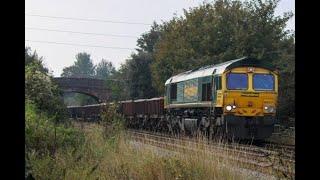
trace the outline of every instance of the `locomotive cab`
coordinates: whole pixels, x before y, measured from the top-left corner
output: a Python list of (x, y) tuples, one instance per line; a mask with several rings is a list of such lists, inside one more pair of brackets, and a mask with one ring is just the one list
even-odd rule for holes
[(244, 66), (246, 67), (236, 67), (225, 71), (222, 76), (222, 96), (220, 96), (220, 106), (223, 107), (223, 114), (227, 128), (230, 131), (230, 135), (236, 137), (244, 139), (252, 138), (257, 139), (264, 139), (272, 135), (277, 104), (278, 86), (278, 77), (276, 71), (262, 67)]
[(246, 116), (248, 117), (255, 116), (274, 115), (276, 111), (277, 94), (278, 90), (277, 83), (278, 79), (276, 74), (269, 70), (261, 68), (245, 67), (235, 68), (224, 73), (223, 78), (223, 99), (224, 111), (224, 115), (231, 114), (238, 116)]

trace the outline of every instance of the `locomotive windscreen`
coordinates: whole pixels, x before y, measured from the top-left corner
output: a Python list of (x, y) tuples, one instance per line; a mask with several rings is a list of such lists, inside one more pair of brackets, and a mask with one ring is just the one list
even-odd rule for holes
[(231, 90), (246, 89), (248, 88), (248, 75), (244, 73), (229, 73), (227, 76), (227, 88)]
[(274, 76), (270, 74), (254, 74), (253, 77), (253, 88), (256, 90), (274, 90)]

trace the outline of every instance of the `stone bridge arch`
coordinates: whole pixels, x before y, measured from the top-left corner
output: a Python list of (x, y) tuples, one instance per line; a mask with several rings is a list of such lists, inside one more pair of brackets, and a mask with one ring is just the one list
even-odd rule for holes
[(106, 87), (105, 82), (104, 80), (91, 78), (78, 78), (60, 77), (56, 77), (58, 78), (54, 78), (54, 80), (62, 90), (64, 92), (73, 92), (85, 94), (93, 97), (99, 102), (106, 102), (110, 99), (111, 93), (110, 89)]

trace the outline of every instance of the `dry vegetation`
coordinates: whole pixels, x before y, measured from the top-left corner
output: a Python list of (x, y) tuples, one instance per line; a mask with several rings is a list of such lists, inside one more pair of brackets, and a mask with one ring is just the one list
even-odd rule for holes
[[(27, 105), (26, 117), (27, 121), (26, 132), (26, 166), (27, 176), (31, 176), (37, 179), (255, 179), (270, 178), (270, 176), (265, 176), (252, 171), (240, 169), (241, 164), (231, 161), (227, 158), (222, 158), (208, 149), (194, 145), (189, 145), (190, 148), (199, 149), (199, 151), (177, 151), (174, 149), (166, 150), (141, 143), (135, 142), (131, 136), (124, 130), (121, 117), (116, 114), (114, 108), (107, 108), (103, 116), (103, 121), (98, 124), (92, 123), (73, 123), (69, 126), (57, 125), (56, 133), (53, 124), (46, 120), (48, 117), (36, 113), (32, 106)], [(226, 156), (230, 156), (230, 151), (226, 149), (221, 153)], [(276, 174), (273, 175), (276, 177), (283, 177)], [(169, 140), (166, 144), (173, 144)], [(241, 153), (237, 157), (244, 157)], [(224, 143), (220, 145), (224, 148)], [(170, 153), (163, 153), (166, 151)]]
[[(104, 135), (105, 127), (98, 124), (88, 124), (82, 125), (76, 124), (75, 128), (83, 130), (85, 137), (85, 143), (76, 149), (59, 149), (56, 153), (54, 157), (46, 156), (39, 158), (39, 156), (30, 156), (30, 160), (33, 171), (32, 174), (37, 179), (250, 179), (263, 178), (263, 176), (252, 173), (252, 171), (244, 171), (234, 167), (234, 163), (214, 156), (208, 151), (204, 151), (197, 153), (192, 152), (176, 153), (171, 153), (167, 154), (145, 145), (138, 145), (132, 141), (124, 131), (115, 132), (113, 137), (107, 137)], [(271, 176), (265, 176), (266, 179)]]
[(277, 128), (275, 133), (268, 139), (270, 142), (274, 142), (282, 144), (293, 145), (295, 145), (295, 128), (293, 127), (289, 127), (291, 128)]
[(104, 130), (102, 126), (95, 124), (85, 125), (83, 129), (85, 133), (85, 143), (77, 149), (71, 150), (72, 149), (58, 150), (54, 157), (46, 156), (41, 158), (31, 153), (30, 160), (33, 171), (32, 172), (33, 176), (38, 179), (247, 179), (246, 177), (238, 174), (226, 166), (226, 162), (208, 161), (208, 157), (203, 154), (178, 154), (171, 156), (160, 156), (151, 149), (141, 146), (138, 148), (130, 143), (123, 132), (113, 137), (105, 138), (103, 134)]

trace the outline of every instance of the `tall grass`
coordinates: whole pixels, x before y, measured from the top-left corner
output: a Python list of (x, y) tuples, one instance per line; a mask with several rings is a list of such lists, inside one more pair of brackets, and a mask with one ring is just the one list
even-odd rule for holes
[(31, 154), (30, 159), (33, 169), (32, 173), (34, 177), (41, 179), (248, 179), (243, 176), (240, 176), (229, 168), (221, 166), (224, 163), (216, 161), (208, 161), (208, 157), (201, 153), (197, 154), (187, 153), (183, 154), (179, 153), (170, 156), (160, 155), (154, 149), (143, 146), (139, 146), (133, 145), (128, 136), (123, 132), (112, 140), (112, 141), (104, 136), (104, 127), (97, 124), (89, 124), (84, 127), (85, 139), (84, 144), (76, 150), (66, 149), (59, 149), (54, 158), (47, 156), (40, 158), (36, 155)]
[[(34, 170), (37, 171), (42, 168), (52, 169), (52, 165), (49, 160), (55, 158), (56, 152), (58, 150), (68, 149), (69, 150), (74, 150), (78, 148), (85, 140), (84, 133), (77, 129), (73, 128), (70, 124), (64, 123), (60, 123), (55, 121), (55, 117), (50, 116), (37, 108), (31, 101), (26, 101), (25, 106), (25, 140), (26, 176), (31, 175)], [(44, 161), (37, 161), (42, 159)]]
[[(188, 151), (176, 153), (171, 152), (167, 154), (162, 150), (143, 144), (133, 141), (123, 128), (121, 117), (116, 114), (113, 108), (106, 108), (103, 121), (99, 124), (87, 123), (80, 124), (74, 122), (70, 128), (74, 132), (79, 132), (79, 139), (83, 134), (83, 140), (77, 141), (76, 145), (72, 144), (58, 146), (54, 154), (48, 153), (39, 154), (39, 148), (47, 149), (43, 145), (38, 148), (31, 148), (27, 152), (27, 164), (29, 172), (35, 179), (162, 179), (250, 179), (254, 178), (245, 173), (235, 170), (228, 160), (223, 160), (209, 153), (209, 151), (200, 151), (197, 153)], [(41, 142), (44, 144), (51, 140), (46, 133), (41, 133), (43, 136)], [(59, 136), (63, 142), (69, 142), (63, 136)], [(30, 143), (35, 140), (34, 136), (30, 136)], [(37, 128), (29, 126), (29, 130)]]
[[(221, 165), (218, 159), (215, 161), (208, 161), (208, 157), (200, 153), (196, 154), (192, 153), (180, 153), (169, 155), (162, 154), (147, 146), (137, 146), (138, 144), (132, 141), (123, 128), (121, 117), (117, 115), (112, 107), (106, 108), (103, 120), (100, 124), (74, 124), (67, 128), (72, 132), (72, 136), (63, 130), (59, 130), (56, 137), (59, 143), (54, 153), (50, 153), (54, 126), (45, 116), (40, 116), (34, 110), (32, 106), (27, 105), (26, 118), (27, 116), (27, 147), (26, 156), (28, 173), (37, 179), (247, 179), (243, 176), (240, 176), (229, 168)], [(80, 140), (72, 143), (65, 136), (73, 140)], [(80, 142), (81, 138), (83, 134), (83, 138)]]

